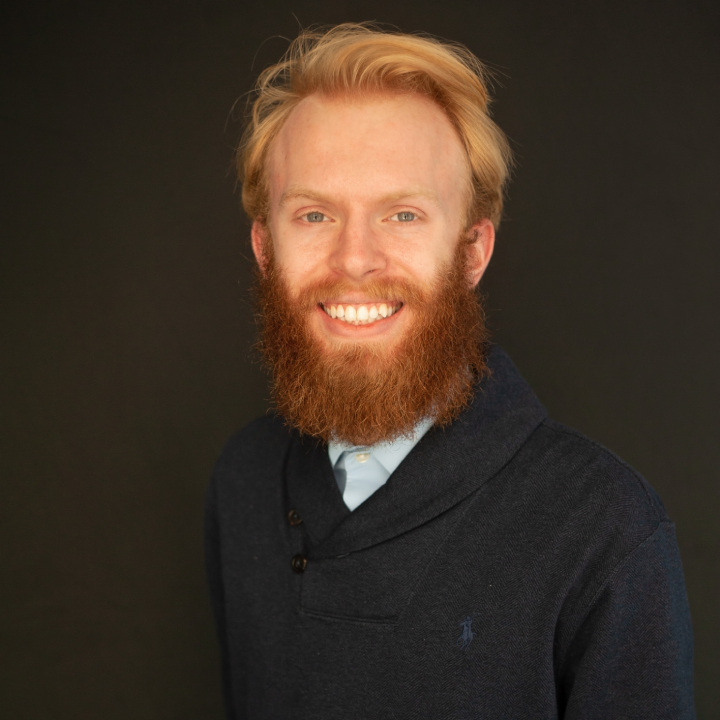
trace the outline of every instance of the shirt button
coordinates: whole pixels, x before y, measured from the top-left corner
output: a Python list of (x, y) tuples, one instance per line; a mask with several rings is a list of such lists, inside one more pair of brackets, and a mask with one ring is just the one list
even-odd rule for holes
[(307, 566), (307, 558), (301, 554), (297, 554), (292, 557), (291, 562), (291, 566), (294, 572), (299, 573), (303, 573)]
[(357, 462), (362, 464), (363, 463), (367, 462), (370, 458), (370, 453), (366, 452), (362, 452), (360, 453), (356, 453), (355, 458)]
[(289, 525), (294, 527), (300, 525), (303, 521), (299, 514), (296, 510), (292, 509), (288, 512), (287, 518)]

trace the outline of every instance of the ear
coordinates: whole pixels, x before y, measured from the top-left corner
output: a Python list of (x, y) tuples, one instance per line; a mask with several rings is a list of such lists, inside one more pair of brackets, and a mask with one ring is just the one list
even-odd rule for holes
[(468, 280), (471, 287), (475, 287), (483, 275), (490, 261), (493, 252), (495, 239), (495, 229), (493, 223), (487, 218), (472, 225), (468, 230), (469, 241), (466, 247)]
[(251, 238), (252, 248), (261, 273), (265, 274), (267, 267), (267, 263), (266, 246), (269, 241), (269, 234), (264, 219), (254, 219), (251, 230)]

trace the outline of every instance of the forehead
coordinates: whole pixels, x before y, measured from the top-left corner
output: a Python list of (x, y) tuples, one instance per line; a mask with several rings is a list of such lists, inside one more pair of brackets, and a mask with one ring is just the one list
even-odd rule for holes
[(324, 193), (352, 193), (355, 200), (370, 199), (376, 193), (391, 195), (413, 190), (434, 194), (445, 204), (465, 204), (469, 187), (470, 169), (464, 148), (456, 131), (442, 109), (425, 97), (413, 94), (379, 94), (375, 95), (331, 97), (314, 94), (302, 100), (293, 110), (270, 148), (267, 165), (271, 205), (278, 202), (291, 186), (315, 187)]

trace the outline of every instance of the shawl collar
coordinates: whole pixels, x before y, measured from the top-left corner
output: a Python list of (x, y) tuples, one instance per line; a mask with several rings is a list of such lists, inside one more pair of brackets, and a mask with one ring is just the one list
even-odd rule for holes
[(480, 384), (471, 404), (452, 425), (445, 429), (431, 428), (382, 487), (352, 513), (345, 507), (335, 481), (325, 447), (294, 432), (286, 468), (287, 491), (290, 503), (302, 516), (310, 540), (309, 557), (334, 557), (363, 549), (388, 540), (430, 521), (462, 500), (490, 479), (507, 464), (546, 416), (544, 409), (508, 357), (499, 347), (493, 346), (488, 359), (490, 373)]

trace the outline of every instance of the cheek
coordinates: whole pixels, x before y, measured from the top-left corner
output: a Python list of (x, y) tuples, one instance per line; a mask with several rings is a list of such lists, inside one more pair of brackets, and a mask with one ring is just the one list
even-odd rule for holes
[(305, 255), (293, 252), (282, 254), (275, 258), (275, 266), (280, 273), (290, 301), (294, 303), (300, 302), (302, 293), (312, 286), (326, 282), (329, 277), (328, 267), (318, 260), (318, 254)]
[(397, 267), (402, 268), (406, 274), (417, 280), (426, 284), (435, 281), (439, 274), (453, 263), (455, 248), (438, 240), (435, 244), (424, 248), (415, 248), (413, 252), (408, 252), (398, 259)]
[(321, 237), (308, 237), (301, 234), (273, 235), (273, 247), (277, 262), (289, 272), (303, 274), (327, 263), (328, 249), (328, 239)]
[(293, 284), (300, 281), (310, 273), (317, 264), (319, 253), (310, 252), (309, 250), (299, 246), (297, 243), (275, 241), (273, 246), (276, 264), (288, 281)]
[(285, 263), (278, 263), (278, 267), (281, 271), (287, 285), (295, 296), (301, 291), (309, 286), (327, 279), (329, 274), (326, 266), (312, 259), (292, 258)]

